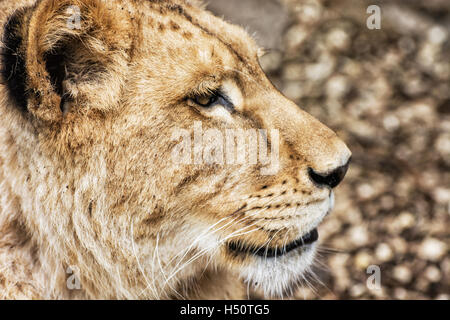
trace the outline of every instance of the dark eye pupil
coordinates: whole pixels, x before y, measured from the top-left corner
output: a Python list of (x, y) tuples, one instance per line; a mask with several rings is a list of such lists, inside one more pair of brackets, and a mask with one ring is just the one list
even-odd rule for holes
[(209, 100), (209, 105), (216, 103), (218, 100), (218, 96), (216, 95), (212, 96), (211, 96)]

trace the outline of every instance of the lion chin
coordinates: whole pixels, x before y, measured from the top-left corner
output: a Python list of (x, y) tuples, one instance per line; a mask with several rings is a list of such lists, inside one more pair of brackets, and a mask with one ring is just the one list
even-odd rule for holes
[[(304, 229), (299, 228), (297, 237), (292, 241), (286, 241), (278, 246), (271, 246), (271, 241), (267, 241), (262, 245), (249, 244), (244, 241), (234, 238), (228, 241), (224, 244), (227, 259), (235, 260), (235, 268), (233, 269), (238, 277), (243, 280), (248, 290), (253, 290), (261, 293), (264, 298), (279, 298), (290, 297), (294, 295), (298, 287), (306, 284), (309, 285), (309, 277), (314, 275), (312, 268), (313, 267), (318, 244), (317, 244), (319, 236), (318, 227), (324, 217), (332, 211), (334, 204), (334, 194), (332, 191), (328, 197), (319, 208), (306, 208), (306, 212), (295, 212), (298, 214), (307, 215), (313, 213), (315, 218), (308, 223), (309, 226)], [(205, 242), (211, 246), (220, 247), (221, 240), (212, 238)], [(317, 209), (322, 212), (319, 216), (314, 210)], [(220, 255), (212, 258), (220, 260)]]
[(273, 297), (278, 298), (289, 297), (293, 295), (298, 287), (308, 281), (306, 277), (314, 260), (316, 248), (316, 244), (312, 244), (298, 251), (289, 253), (282, 256), (268, 259), (260, 258), (255, 259), (254, 265), (250, 265), (245, 267), (240, 271), (240, 275), (244, 281), (256, 289), (260, 289), (263, 293), (265, 297)]
[[(238, 271), (239, 275), (249, 287), (261, 292), (264, 297), (280, 298), (289, 297), (295, 294), (297, 288), (302, 285), (308, 284), (308, 276), (313, 275), (311, 268), (314, 262), (319, 234), (316, 226), (321, 222), (319, 221), (314, 221), (309, 232), (304, 233), (300, 233), (297, 239), (289, 243), (284, 243), (278, 247), (272, 248), (267, 245), (259, 247), (246, 247), (232, 242), (228, 244), (228, 249), (236, 255), (246, 255), (248, 260)], [(334, 205), (334, 196), (331, 192), (329, 199), (327, 209), (323, 211), (326, 215), (331, 211)]]

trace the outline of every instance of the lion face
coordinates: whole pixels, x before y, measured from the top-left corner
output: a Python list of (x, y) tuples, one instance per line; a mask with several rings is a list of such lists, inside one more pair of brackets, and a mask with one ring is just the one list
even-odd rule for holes
[[(267, 296), (283, 295), (297, 283), (313, 261), (318, 225), (333, 207), (333, 188), (344, 178), (351, 153), (335, 133), (303, 111), (274, 88), (258, 64), (259, 49), (245, 32), (184, 1), (80, 1), (42, 1), (36, 6), (15, 14), (5, 29), (14, 38), (28, 38), (27, 43), (16, 46), (19, 62), (23, 63), (23, 98), (9, 81), (9, 103), (21, 108), (6, 108), (12, 118), (28, 129), (14, 135), (27, 137), (28, 145), (22, 148), (22, 159), (33, 158), (33, 164), (16, 169), (39, 187), (31, 190), (30, 211), (24, 213), (27, 226), (55, 253), (51, 264), (78, 265), (86, 294), (92, 297), (176, 297), (180, 287), (199, 276), (206, 269), (220, 268), (231, 272), (263, 290)], [(81, 28), (66, 28), (70, 5), (80, 9)], [(19, 188), (15, 192), (22, 195), (26, 192)]]

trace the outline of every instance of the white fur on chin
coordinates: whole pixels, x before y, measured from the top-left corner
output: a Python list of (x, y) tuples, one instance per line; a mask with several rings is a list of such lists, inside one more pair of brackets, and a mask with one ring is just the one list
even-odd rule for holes
[(304, 279), (314, 259), (316, 251), (316, 244), (312, 244), (303, 248), (295, 250), (279, 257), (266, 258), (262, 257), (254, 257), (254, 261), (241, 269), (240, 275), (244, 280), (247, 283), (258, 289), (262, 290), (266, 298), (275, 297), (282, 297), (287, 295), (291, 295), (296, 288), (300, 280)]

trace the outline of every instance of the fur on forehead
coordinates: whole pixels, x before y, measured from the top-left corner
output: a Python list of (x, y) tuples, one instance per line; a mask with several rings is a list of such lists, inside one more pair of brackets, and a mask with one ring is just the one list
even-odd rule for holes
[[(232, 51), (239, 52), (241, 56), (245, 56), (251, 59), (259, 56), (262, 51), (252, 37), (242, 28), (236, 25), (231, 24), (205, 10), (206, 6), (203, 1), (191, 0), (170, 0), (168, 1), (158, 1), (154, 2), (162, 9), (168, 9), (177, 15), (187, 20), (194, 26), (202, 30), (205, 34), (216, 38), (225, 44)], [(151, 6), (155, 3), (150, 2)]]

